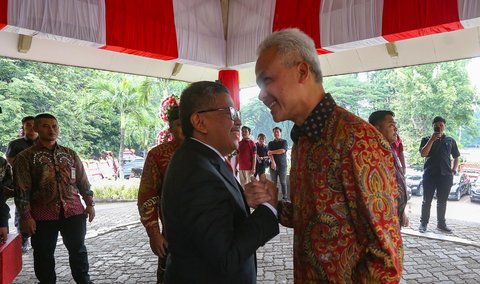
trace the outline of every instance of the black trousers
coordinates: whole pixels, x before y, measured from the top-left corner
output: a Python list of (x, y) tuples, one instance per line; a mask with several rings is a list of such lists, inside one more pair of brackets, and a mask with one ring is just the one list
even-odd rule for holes
[(429, 221), (430, 215), (431, 204), (435, 191), (437, 192), (437, 219), (438, 225), (442, 226), (446, 224), (445, 216), (446, 212), (446, 205), (449, 193), (453, 183), (453, 175), (423, 175), (423, 186), (424, 190), (422, 206), (422, 212), (420, 221), (422, 225), (427, 225)]
[(69, 263), (72, 275), (76, 283), (88, 283), (90, 282), (88, 257), (86, 247), (84, 242), (86, 233), (86, 215), (83, 214), (65, 218), (62, 210), (59, 220), (47, 221), (36, 221), (36, 233), (32, 235), (31, 242), (33, 250), (35, 274), (41, 284), (51, 284), (56, 283), (55, 262), (54, 254), (59, 232), (61, 233), (64, 243), (69, 255)]

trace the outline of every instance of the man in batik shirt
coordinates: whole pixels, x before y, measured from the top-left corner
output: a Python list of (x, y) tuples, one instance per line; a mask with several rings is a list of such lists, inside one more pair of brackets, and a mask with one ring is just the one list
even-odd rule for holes
[(401, 225), (405, 227), (409, 225), (409, 220), (405, 213), (405, 209), (407, 202), (407, 191), (405, 178), (404, 173), (404, 169), (402, 165), (401, 161), (397, 154), (393, 149), (393, 144), (397, 141), (397, 137), (398, 130), (396, 126), (395, 115), (392, 111), (386, 110), (380, 110), (372, 113), (369, 117), (369, 121), (384, 137), (390, 144), (392, 147), (392, 153), (394, 160), (395, 171), (398, 190), (397, 205), (397, 210)]
[(157, 283), (163, 283), (163, 279), (165, 268), (165, 264), (167, 256), (167, 242), (159, 227), (159, 218), (161, 221), (160, 202), (162, 183), (169, 163), (174, 153), (184, 140), (179, 117), (179, 107), (174, 105), (167, 115), (170, 131), (173, 137), (173, 140), (159, 145), (151, 149), (148, 153), (145, 161), (138, 194), (138, 203), (137, 203), (141, 221), (145, 228), (150, 240), (150, 246), (154, 254), (159, 257), (157, 273)]
[[(281, 200), (278, 209), (281, 224), (294, 228), (294, 280), (295, 284), (308, 283), (399, 283), (402, 271), (403, 248), (396, 206), (397, 189), (393, 162), (390, 147), (374, 127), (336, 104), (331, 95), (324, 92), (318, 57), (313, 40), (297, 29), (286, 29), (269, 35), (259, 46), (256, 67), (257, 84), (260, 88), (259, 98), (270, 110), (275, 122), (290, 120), (295, 123), (291, 135), (293, 142), (290, 177), (291, 202)], [(261, 181), (253, 181), (246, 188), (246, 195), (256, 191), (260, 194), (265, 186)]]
[[(68, 250), (70, 266), (73, 278), (76, 283), (90, 283), (88, 256), (85, 244), (86, 226), (86, 217), (91, 222), (95, 215), (93, 196), (82, 162), (74, 151), (57, 143), (59, 129), (57, 120), (53, 115), (45, 113), (36, 116), (34, 120), (34, 129), (38, 134), (38, 140), (34, 145), (16, 156), (13, 170), (15, 190), (15, 202), (20, 212), (22, 233), (30, 234), (33, 251), (35, 273), (40, 283), (56, 283), (54, 254), (59, 232), (61, 232), (64, 244)], [(85, 209), (79, 197), (83, 197), (86, 207)]]

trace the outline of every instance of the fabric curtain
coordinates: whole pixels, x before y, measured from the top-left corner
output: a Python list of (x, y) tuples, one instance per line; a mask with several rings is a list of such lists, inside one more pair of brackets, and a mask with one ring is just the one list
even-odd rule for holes
[(8, 0), (0, 0), (0, 29), (4, 28), (8, 23), (7, 18), (8, 4)]
[(321, 42), (325, 49), (336, 52), (340, 51), (385, 43), (387, 41), (381, 37), (382, 28), (383, 0), (358, 0), (354, 1), (348, 0), (321, 0), (320, 25)]
[(167, 60), (178, 58), (175, 26), (172, 0), (144, 0), (140, 1), (122, 0), (105, 0), (107, 6), (106, 13), (106, 25), (107, 37), (105, 49), (160, 59)]
[(389, 41), (395, 41), (432, 34), (462, 29), (462, 27), (459, 21), (458, 4), (457, 0), (430, 0), (426, 1), (410, 0), (396, 1), (398, 0), (385, 0), (384, 7), (382, 29), (382, 33), (385, 39)]
[(175, 18), (176, 39), (178, 43), (178, 52), (179, 62), (186, 63), (195, 63), (196, 65), (225, 66), (226, 42), (224, 38), (223, 25), (220, 0), (173, 0), (173, 6)]
[(61, 0), (8, 0), (8, 31), (27, 34), (42, 38), (66, 41), (81, 41), (88, 45), (103, 45), (106, 39), (105, 26), (105, 2), (102, 0), (73, 0), (69, 1)]
[(468, 28), (480, 26), (480, 1), (476, 0), (458, 0), (458, 7), (459, 17), (464, 28)]
[(267, 36), (272, 33), (273, 20), (275, 9), (275, 0), (230, 0), (229, 8), (228, 23), (227, 60), (227, 66), (233, 66), (237, 67), (243, 64), (253, 62), (256, 58), (256, 50), (260, 42)]

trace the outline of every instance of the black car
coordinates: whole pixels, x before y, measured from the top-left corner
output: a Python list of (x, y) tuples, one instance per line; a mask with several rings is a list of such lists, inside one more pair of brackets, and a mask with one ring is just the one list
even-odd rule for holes
[(448, 198), (450, 200), (455, 200), (459, 201), (460, 200), (462, 196), (471, 194), (470, 193), (471, 187), (472, 186), (470, 177), (466, 174), (463, 174), (459, 175), (454, 175), (453, 180), (453, 184), (450, 191)]
[(473, 202), (480, 202), (480, 179), (476, 179), (478, 180), (476, 182), (472, 184), (470, 195), (470, 201)]
[(132, 177), (140, 177), (143, 171), (143, 168), (145, 160), (144, 158), (139, 157), (129, 161), (124, 162), (123, 169), (124, 179), (128, 179)]

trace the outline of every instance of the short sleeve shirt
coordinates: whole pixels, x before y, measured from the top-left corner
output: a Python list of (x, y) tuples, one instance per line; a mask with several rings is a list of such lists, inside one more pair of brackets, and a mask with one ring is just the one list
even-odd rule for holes
[[(282, 139), (277, 139), (279, 140), (274, 140), (269, 142), (268, 144), (268, 148), (271, 152), (272, 151), (280, 149), (288, 150), (288, 145), (286, 140)], [(280, 168), (287, 168), (287, 165), (286, 152), (285, 153), (281, 154), (274, 154), (273, 157), (275, 161), (276, 166)]]
[(242, 139), (239, 143), (239, 152), (238, 156), (239, 162), (239, 170), (250, 170), (253, 168), (252, 161), (252, 156), (257, 153), (256, 152), (256, 144), (251, 139), (247, 138), (248, 139)]
[(31, 140), (26, 137), (22, 137), (14, 140), (9, 143), (7, 147), (6, 153), (6, 157), (11, 158), (13, 158), (22, 151), (30, 147), (34, 144), (34, 140)]
[[(451, 175), (451, 161), (450, 157), (457, 158), (461, 155), (459, 151), (455, 140), (451, 137), (443, 135), (441, 139), (436, 140), (433, 144), (431, 149), (429, 153), (425, 159), (424, 168), (424, 174), (435, 175)], [(422, 140), (419, 149), (420, 150), (425, 146), (430, 138), (430, 136), (422, 138)]]

